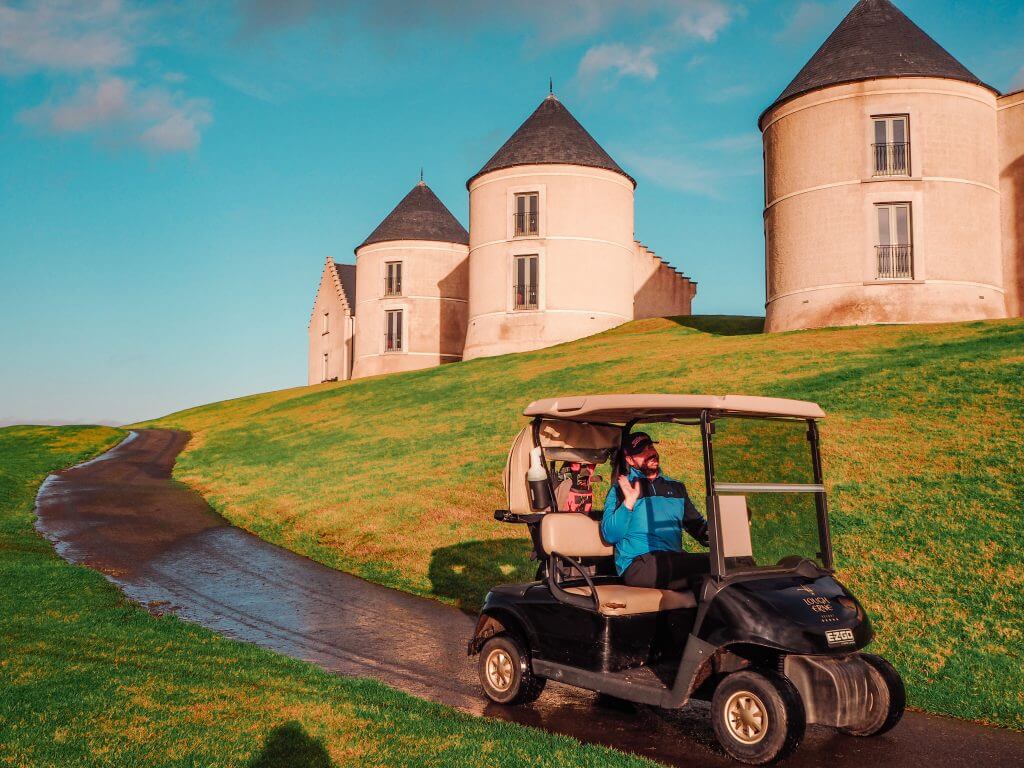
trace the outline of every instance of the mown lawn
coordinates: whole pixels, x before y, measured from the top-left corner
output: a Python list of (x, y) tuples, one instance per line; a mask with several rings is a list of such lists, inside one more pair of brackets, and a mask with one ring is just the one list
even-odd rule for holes
[[(1024, 729), (1024, 503), (1024, 404), (1024, 321), (1007, 321), (928, 326), (882, 326), (762, 335), (758, 319), (706, 317), (639, 321), (588, 339), (535, 353), (486, 359), (414, 373), (270, 393), (184, 411), (153, 423), (190, 430), (194, 440), (176, 468), (176, 477), (199, 489), (230, 521), (276, 543), (377, 582), (474, 608), (491, 584), (530, 576), (524, 531), (493, 522), (491, 511), (504, 505), (500, 476), (508, 446), (521, 424), (521, 408), (538, 397), (595, 392), (693, 392), (754, 394), (816, 400), (830, 413), (822, 431), (839, 574), (869, 607), (878, 635), (876, 650), (890, 657), (906, 677), (913, 707)], [(667, 470), (702, 496), (698, 443), (678, 430), (662, 435)]]
[(0, 656), (0, 766), (45, 766), (247, 766), (251, 768), (328, 768), (332, 766), (652, 766), (649, 762), (519, 726), (477, 718), (394, 691), (377, 682), (338, 678), (307, 664), (224, 638), (171, 617), (156, 618), (128, 601), (98, 573), (62, 562), (33, 528), (33, 499), (48, 472), (77, 463), (115, 443), (123, 434), (110, 428), (14, 428), (0, 429)]

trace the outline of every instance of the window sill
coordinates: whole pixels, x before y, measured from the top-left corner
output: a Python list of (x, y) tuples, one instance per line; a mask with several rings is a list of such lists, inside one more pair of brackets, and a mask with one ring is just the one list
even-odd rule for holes
[(923, 285), (926, 281), (919, 279), (911, 279), (895, 278), (891, 279), (883, 278), (879, 278), (862, 283), (866, 286), (893, 285)]
[(890, 176), (874, 176), (862, 178), (861, 183), (867, 184), (870, 183), (877, 183), (898, 181), (907, 182), (922, 182), (924, 178), (920, 176), (898, 175), (892, 175)]

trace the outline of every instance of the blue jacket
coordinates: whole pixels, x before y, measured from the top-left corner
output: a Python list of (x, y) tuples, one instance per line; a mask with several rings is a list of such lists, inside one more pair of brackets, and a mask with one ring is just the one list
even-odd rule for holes
[(622, 502), (622, 493), (617, 484), (613, 485), (607, 496), (600, 528), (602, 536), (607, 543), (614, 545), (617, 572), (622, 575), (636, 557), (655, 551), (682, 552), (682, 532), (684, 528), (695, 539), (707, 547), (707, 524), (690, 499), (684, 485), (660, 473), (653, 482), (631, 467), (628, 477), (630, 482), (640, 481), (641, 496), (631, 511)]

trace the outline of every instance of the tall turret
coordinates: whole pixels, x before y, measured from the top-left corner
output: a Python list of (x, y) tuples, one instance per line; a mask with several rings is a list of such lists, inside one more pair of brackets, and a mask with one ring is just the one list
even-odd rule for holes
[(470, 196), (469, 321), (464, 359), (542, 348), (605, 330), (633, 319), (635, 242), (633, 238), (635, 181), (609, 156), (557, 98), (549, 95), (467, 184)]
[(422, 368), (460, 360), (466, 333), (468, 297), (468, 233), (426, 184), (420, 181), (355, 251), (357, 277), (355, 346), (353, 378)]
[(765, 160), (765, 227), (767, 270), (767, 330), (772, 331), (860, 323), (948, 321), (1005, 317), (1001, 239), (996, 94), (887, 0), (861, 0), (761, 118)]

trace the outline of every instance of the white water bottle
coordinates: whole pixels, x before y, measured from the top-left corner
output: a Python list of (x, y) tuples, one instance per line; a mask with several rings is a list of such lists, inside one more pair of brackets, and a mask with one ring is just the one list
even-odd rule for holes
[(534, 510), (539, 511), (551, 508), (551, 498), (548, 474), (543, 465), (541, 447), (535, 447), (530, 454), (530, 466), (527, 473), (527, 480), (530, 492), (531, 505)]

